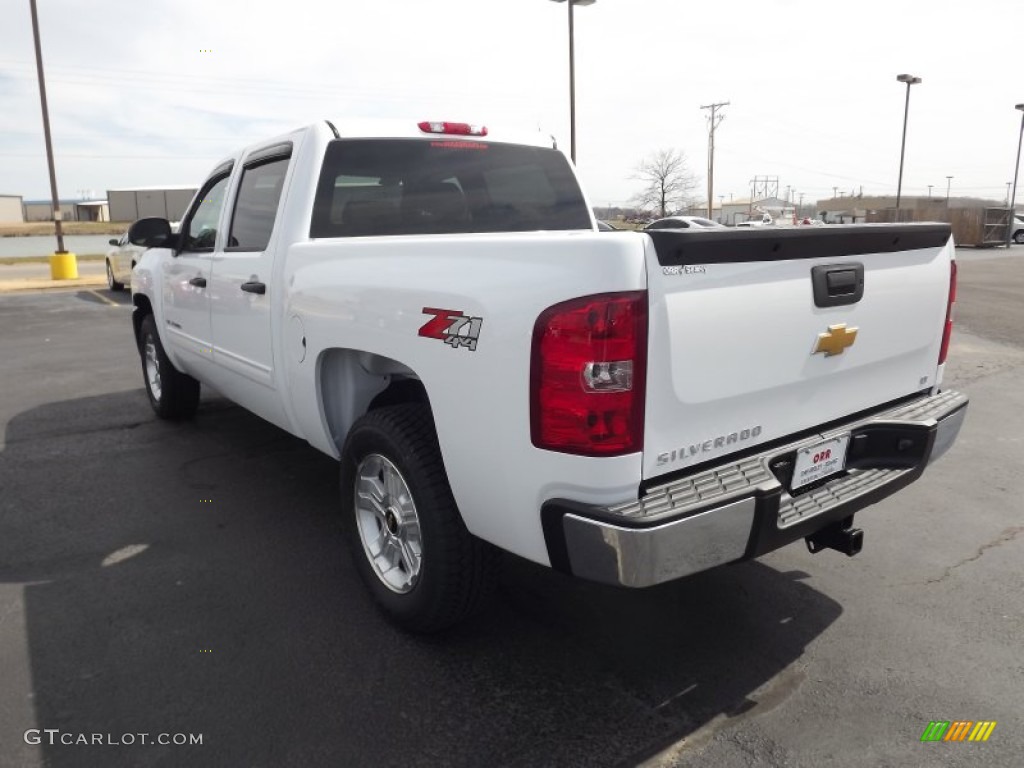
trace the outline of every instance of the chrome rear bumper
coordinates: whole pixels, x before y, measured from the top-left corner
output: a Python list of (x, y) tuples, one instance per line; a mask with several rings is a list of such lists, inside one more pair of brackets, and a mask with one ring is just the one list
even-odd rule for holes
[[(758, 453), (718, 465), (649, 489), (640, 500), (607, 508), (558, 499), (547, 502), (541, 511), (551, 564), (583, 578), (621, 586), (644, 587), (680, 578), (718, 565), (759, 556), (812, 533), (890, 495), (919, 477), (926, 466), (950, 449), (962, 425), (968, 404), (967, 396), (948, 390)], [(852, 438), (845, 471), (817, 486), (791, 495), (788, 490), (792, 459), (799, 449), (847, 432)]]

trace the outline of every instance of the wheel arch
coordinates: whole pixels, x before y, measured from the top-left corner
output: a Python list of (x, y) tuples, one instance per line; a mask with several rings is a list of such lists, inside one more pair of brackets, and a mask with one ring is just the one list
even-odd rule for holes
[(149, 299), (146, 295), (137, 293), (132, 295), (134, 309), (132, 317), (133, 328), (137, 346), (139, 342), (141, 326), (144, 319), (147, 315), (153, 315), (153, 310), (152, 305)]
[(430, 409), (430, 401), (421, 379), (413, 369), (394, 359), (361, 350), (334, 348), (322, 351), (318, 361), (317, 388), (321, 414), (331, 439), (340, 455), (349, 431), (356, 420), (369, 411), (388, 406), (411, 402), (424, 404)]

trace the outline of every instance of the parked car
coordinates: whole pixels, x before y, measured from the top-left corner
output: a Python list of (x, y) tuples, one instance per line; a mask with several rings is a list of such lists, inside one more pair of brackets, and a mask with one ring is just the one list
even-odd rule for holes
[(131, 272), (142, 253), (146, 249), (130, 244), (127, 231), (119, 238), (113, 238), (109, 240), (109, 244), (114, 247), (108, 252), (106, 259), (106, 271), (108, 288), (112, 291), (123, 291), (126, 285), (130, 284)]
[(705, 228), (724, 229), (725, 226), (706, 218), (693, 216), (672, 216), (655, 220), (648, 225), (645, 229), (685, 229), (693, 227), (698, 228)]
[(763, 213), (760, 218), (756, 218), (756, 216), (745, 221), (738, 222), (735, 227), (754, 227), (771, 226), (775, 223), (771, 215), (767, 213)]
[[(131, 283), (132, 271), (145, 249), (130, 243), (127, 230), (120, 238), (113, 238), (108, 241), (113, 248), (108, 252), (106, 259), (106, 271), (108, 288), (112, 291), (120, 292)], [(180, 223), (176, 221), (170, 223), (172, 233), (177, 233)]]
[(1015, 215), (1013, 222), (1013, 231), (1012, 238), (1015, 243), (1020, 244), (1024, 244), (1024, 218)]

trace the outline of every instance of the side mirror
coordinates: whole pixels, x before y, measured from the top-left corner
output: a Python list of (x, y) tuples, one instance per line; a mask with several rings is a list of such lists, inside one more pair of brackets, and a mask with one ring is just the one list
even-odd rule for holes
[(113, 238), (108, 241), (109, 245), (114, 246), (118, 246), (119, 244), (119, 240), (115, 238)]
[(153, 217), (136, 220), (131, 226), (128, 231), (129, 242), (134, 245), (148, 248), (166, 246), (172, 237), (171, 227), (168, 219)]

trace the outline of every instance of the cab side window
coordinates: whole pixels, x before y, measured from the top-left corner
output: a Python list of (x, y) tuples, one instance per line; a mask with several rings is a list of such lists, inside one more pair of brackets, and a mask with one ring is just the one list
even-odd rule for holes
[(278, 157), (252, 165), (247, 165), (243, 172), (232, 218), (227, 251), (265, 251), (272, 233), (283, 188), (289, 161), (289, 157)]
[(217, 235), (217, 228), (230, 176), (225, 175), (206, 185), (197, 204), (193, 209), (188, 220), (183, 228), (182, 237), (182, 251), (213, 251)]

